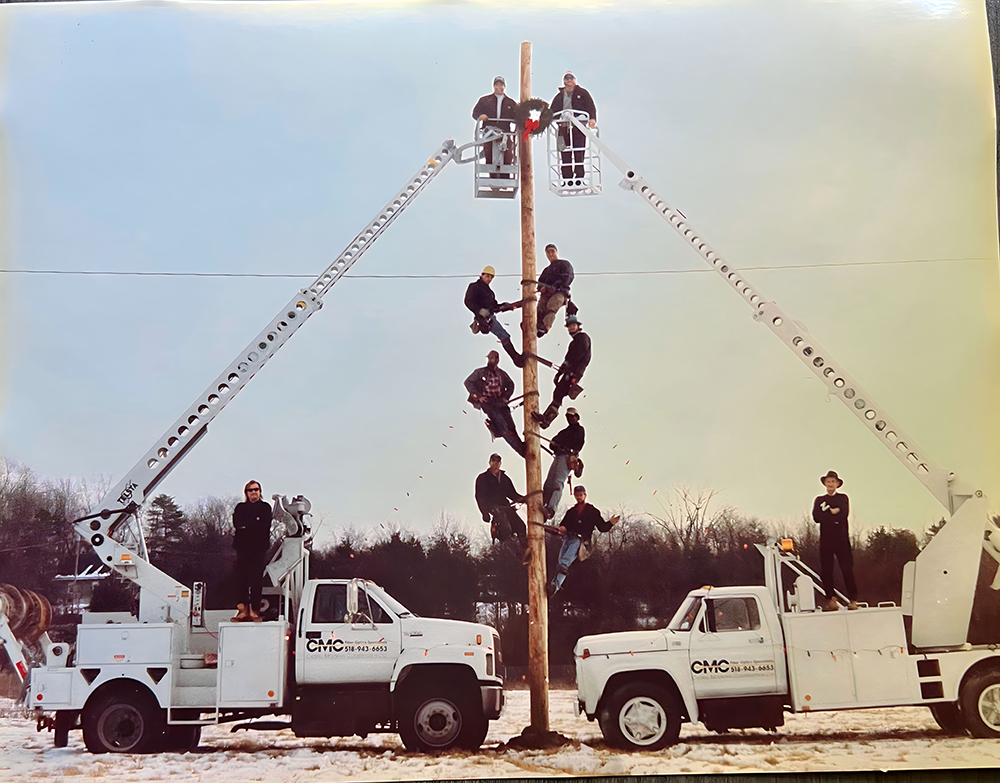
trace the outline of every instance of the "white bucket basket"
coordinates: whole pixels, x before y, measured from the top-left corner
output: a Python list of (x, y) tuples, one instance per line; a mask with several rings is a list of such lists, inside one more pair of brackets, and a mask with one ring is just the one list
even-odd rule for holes
[[(597, 195), (602, 191), (600, 150), (590, 143), (586, 133), (572, 126), (567, 116), (569, 113), (579, 124), (586, 124), (588, 116), (585, 112), (572, 111), (555, 114), (547, 130), (547, 159), (550, 190), (559, 196), (574, 196)], [(596, 127), (589, 132), (599, 135)]]
[[(517, 193), (519, 185), (519, 167), (517, 159), (517, 139), (513, 122), (506, 120), (495, 121), (512, 127), (511, 132), (503, 132), (500, 138), (488, 142), (476, 150), (474, 170), (475, 179), (474, 198), (514, 198)], [(477, 122), (474, 139), (478, 142), (489, 135), (498, 133), (496, 128), (487, 127)], [(491, 163), (487, 165), (485, 155), (487, 146), (491, 151)], [(506, 164), (504, 159), (510, 159), (510, 163)]]

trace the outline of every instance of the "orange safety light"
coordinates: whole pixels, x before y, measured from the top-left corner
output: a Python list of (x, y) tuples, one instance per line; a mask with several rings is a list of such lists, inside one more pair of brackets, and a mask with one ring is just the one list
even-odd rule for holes
[(782, 539), (780, 544), (782, 551), (790, 552), (794, 550), (794, 544), (792, 539)]

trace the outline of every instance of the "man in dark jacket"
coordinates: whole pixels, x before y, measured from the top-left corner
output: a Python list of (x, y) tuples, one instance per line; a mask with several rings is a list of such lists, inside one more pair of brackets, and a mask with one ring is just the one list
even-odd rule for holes
[(233, 514), (233, 523), (235, 530), (233, 545), (237, 553), (237, 570), (239, 583), (238, 614), (231, 619), (238, 622), (247, 621), (261, 622), (259, 614), (265, 556), (270, 543), (270, 532), (272, 517), (271, 505), (261, 499), (261, 487), (258, 481), (249, 481), (244, 488), (245, 501), (236, 505)]
[(521, 306), (522, 302), (498, 304), (490, 285), (495, 276), (495, 269), (487, 264), (479, 278), (468, 286), (464, 299), (465, 306), (474, 314), (474, 320), (471, 326), (474, 333), (492, 334), (496, 336), (517, 367), (523, 367), (524, 361), (523, 355), (514, 348), (509, 334), (494, 316), (495, 313), (513, 310)]
[(835, 471), (830, 471), (820, 479), (826, 489), (826, 493), (815, 498), (812, 511), (812, 519), (820, 525), (820, 569), (826, 600), (824, 611), (833, 611), (839, 607), (834, 588), (834, 558), (838, 561), (845, 584), (847, 596), (849, 600), (848, 609), (857, 609), (857, 589), (853, 569), (853, 559), (848, 530), (849, 502), (848, 496), (837, 491), (844, 483)]
[(558, 257), (557, 247), (552, 243), (545, 246), (545, 253), (549, 263), (539, 276), (538, 283), (539, 296), (537, 310), (537, 336), (541, 339), (551, 328), (559, 309), (570, 299), (570, 288), (574, 278), (574, 271), (571, 263)]
[[(503, 163), (508, 166), (513, 164), (516, 142), (513, 133), (517, 103), (505, 94), (505, 79), (501, 76), (496, 76), (493, 83), (493, 92), (480, 98), (473, 109), (472, 116), (483, 124), (484, 129), (496, 128), (506, 134), (502, 139), (485, 145), (485, 163), (490, 166), (493, 162), (493, 149), (496, 145), (503, 153)], [(502, 176), (495, 173), (490, 176)]]
[(502, 437), (520, 456), (525, 457), (525, 445), (516, 431), (509, 407), (509, 401), (514, 389), (514, 383), (508, 374), (499, 367), (499, 354), (494, 350), (487, 354), (488, 362), (486, 366), (474, 370), (464, 383), (469, 395), (469, 402), (487, 415), (487, 425), (493, 437)]
[(543, 429), (547, 428), (556, 417), (563, 400), (568, 394), (574, 400), (581, 390), (578, 384), (592, 358), (592, 349), (590, 337), (582, 331), (582, 323), (576, 315), (569, 315), (566, 319), (566, 326), (572, 338), (562, 365), (557, 370), (554, 381), (555, 385), (552, 402), (542, 414), (533, 411), (532, 416)]
[(558, 560), (557, 572), (546, 589), (550, 597), (561, 588), (570, 567), (579, 558), (581, 547), (585, 547), (588, 557), (590, 544), (595, 527), (602, 532), (607, 532), (621, 519), (617, 515), (606, 521), (594, 506), (586, 502), (586, 489), (581, 485), (574, 488), (574, 496), (577, 504), (569, 509), (562, 520), (558, 530), (564, 536)]
[[(559, 123), (559, 135), (562, 158), (562, 176), (565, 184), (581, 185), (585, 175), (583, 163), (586, 144), (586, 135), (565, 120)], [(592, 128), (596, 127), (597, 117), (596, 105), (588, 91), (577, 85), (573, 72), (566, 72), (563, 79), (564, 87), (560, 88), (550, 105), (555, 122), (559, 120), (559, 113), (575, 111), (586, 113), (588, 127)]]
[(566, 410), (567, 426), (550, 441), (550, 448), (553, 454), (553, 459), (543, 485), (543, 513), (546, 519), (553, 518), (561, 500), (563, 488), (579, 464), (579, 455), (584, 445), (585, 437), (585, 429), (579, 424), (580, 416), (576, 409), (571, 407)]
[(512, 481), (500, 467), (502, 461), (499, 454), (493, 453), (490, 458), (489, 468), (477, 476), (475, 487), (475, 497), (484, 522), (489, 522), (491, 526), (491, 536), (493, 540), (506, 541), (513, 535), (522, 545), (526, 546), (526, 526), (509, 502), (523, 502), (524, 498), (514, 488)]

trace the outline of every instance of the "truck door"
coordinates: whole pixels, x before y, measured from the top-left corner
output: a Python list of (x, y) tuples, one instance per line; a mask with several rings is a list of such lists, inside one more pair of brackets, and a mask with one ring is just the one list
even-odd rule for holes
[(372, 596), (363, 601), (363, 612), (370, 616), (353, 623), (347, 621), (347, 584), (317, 584), (312, 604), (303, 608), (305, 614), (303, 626), (298, 635), (297, 673), (299, 682), (320, 683), (389, 683), (394, 664), (401, 651), (401, 625), (399, 620)]
[(762, 626), (760, 607), (755, 596), (708, 598), (704, 600), (702, 616), (692, 629), (690, 648), (691, 670), (696, 696), (702, 698), (778, 693), (774, 651), (767, 628)]

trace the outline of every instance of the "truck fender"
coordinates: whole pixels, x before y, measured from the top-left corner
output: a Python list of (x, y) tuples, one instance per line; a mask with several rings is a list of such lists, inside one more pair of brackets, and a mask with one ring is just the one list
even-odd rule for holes
[(676, 676), (670, 671), (663, 669), (646, 669), (636, 668), (617, 672), (609, 678), (604, 687), (594, 711), (595, 715), (600, 711), (614, 692), (624, 684), (637, 681), (648, 681), (675, 692), (683, 702), (687, 720), (693, 724), (698, 722), (700, 716), (696, 697), (690, 677)]
[(409, 655), (405, 654), (398, 659), (390, 683), (390, 692), (397, 694), (405, 685), (419, 674), (423, 677), (436, 678), (458, 684), (463, 679), (467, 679), (470, 685), (478, 685), (479, 678), (474, 668), (468, 663), (468, 659), (462, 660), (462, 654), (446, 656), (438, 656), (430, 663), (421, 650), (420, 655)]
[[(171, 672), (169, 667), (142, 667), (130, 667), (131, 671), (116, 670), (112, 667), (104, 667), (79, 699), (74, 687), (74, 702), (79, 703), (82, 708), (96, 696), (116, 687), (133, 687), (147, 689), (160, 707), (166, 709), (170, 704)], [(79, 681), (86, 687), (84, 677), (78, 677)], [(81, 671), (88, 667), (80, 667)]]

